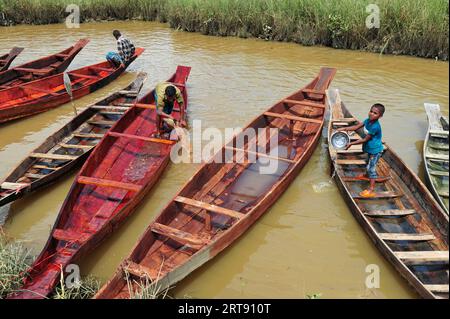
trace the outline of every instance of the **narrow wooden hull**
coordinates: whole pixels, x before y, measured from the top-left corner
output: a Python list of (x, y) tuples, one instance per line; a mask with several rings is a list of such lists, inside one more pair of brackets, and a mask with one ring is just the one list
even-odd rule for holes
[[(329, 151), (333, 166), (334, 174), (336, 183), (353, 214), (383, 255), (417, 292), (422, 298), (448, 298), (448, 227), (449, 219), (420, 180), (387, 145), (378, 165), (377, 170), (378, 175), (389, 177), (376, 184), (376, 198), (364, 198), (358, 193), (368, 186), (368, 181), (363, 181), (356, 177), (365, 173), (365, 160), (360, 149), (352, 147), (349, 152), (342, 152), (335, 150), (329, 143)], [(329, 139), (336, 128), (357, 121), (345, 107), (341, 101), (337, 90), (328, 92), (331, 114), (328, 132)], [(363, 132), (358, 130), (357, 135), (362, 136)]]
[[(151, 282), (158, 289), (163, 290), (181, 280), (229, 246), (260, 218), (280, 197), (307, 162), (319, 142), (324, 122), (325, 106), (325, 92), (334, 76), (336, 69), (322, 68), (320, 74), (309, 84), (287, 98), (282, 100), (251, 122), (243, 132), (237, 135), (194, 175), (147, 229), (135, 246), (129, 257), (123, 261), (112, 279), (107, 282), (97, 294), (95, 298), (133, 298), (142, 293), (142, 285)], [(251, 135), (253, 130), (259, 134)], [(248, 137), (246, 143), (244, 136)]]
[[(106, 237), (123, 223), (158, 180), (170, 160), (170, 151), (175, 142), (150, 137), (156, 130), (156, 111), (152, 106), (154, 102), (154, 90), (141, 99), (112, 127), (86, 161), (71, 188), (58, 216), (46, 246), (31, 268), (30, 277), (25, 284), (22, 292), (9, 297), (16, 299), (42, 298), (50, 294), (59, 280), (60, 272), (69, 264), (74, 262), (94, 249)], [(185, 102), (184, 109), (187, 104), (187, 93), (185, 86), (191, 68), (180, 66), (169, 81), (177, 84), (182, 90)], [(180, 121), (180, 112), (175, 112), (174, 117)]]
[(122, 116), (131, 105), (136, 102), (146, 76), (146, 73), (140, 73), (136, 80), (124, 89), (109, 96), (93, 105), (89, 106), (51, 136), (20, 163), (0, 184), (0, 207), (51, 184), (63, 177), (73, 169), (83, 163), (103, 136)]
[(0, 72), (2, 72), (8, 69), (11, 64), (15, 59), (24, 49), (25, 48), (14, 47), (9, 53), (4, 55), (0, 56)]
[(428, 129), (424, 144), (423, 153), (423, 157), (426, 174), (425, 174), (428, 186), (430, 190), (446, 213), (449, 214), (449, 140), (448, 119), (445, 119), (441, 114), (439, 105), (425, 103), (425, 107), (429, 123)]
[(0, 72), (0, 91), (6, 89), (53, 75), (65, 71), (77, 54), (89, 43), (89, 39), (81, 39), (74, 45), (58, 53), (48, 56), (17, 66), (5, 71)]
[(69, 77), (71, 78), (72, 92), (72, 99), (64, 87), (63, 73), (25, 84), (6, 90), (0, 91), (0, 123), (2, 123), (21, 118), (41, 113), (84, 96), (97, 90), (109, 84), (123, 73), (128, 65), (134, 61), (144, 50), (138, 47), (135, 54), (130, 60), (126, 67), (121, 67), (115, 68), (108, 62), (104, 62), (68, 72)]

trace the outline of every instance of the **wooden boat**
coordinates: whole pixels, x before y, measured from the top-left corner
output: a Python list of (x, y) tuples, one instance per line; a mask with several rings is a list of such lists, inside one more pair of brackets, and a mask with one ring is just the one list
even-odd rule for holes
[(424, 144), (423, 152), (426, 175), (427, 182), (430, 190), (447, 214), (449, 213), (449, 121), (441, 114), (439, 105), (426, 103), (424, 105), (428, 117), (429, 125)]
[[(156, 132), (156, 112), (154, 108), (154, 90), (141, 99), (112, 127), (86, 161), (78, 175), (60, 211), (47, 244), (31, 268), (31, 272), (21, 292), (10, 297), (16, 299), (41, 298), (50, 294), (59, 280), (61, 270), (91, 251), (106, 237), (122, 224), (158, 180), (170, 160), (170, 149), (177, 142), (165, 139), (152, 138), (151, 134)], [(188, 104), (185, 84), (190, 72), (190, 67), (178, 66), (176, 73), (169, 80), (182, 90), (185, 101), (183, 108)], [(174, 118), (180, 120), (179, 106), (175, 103)]]
[[(357, 177), (365, 173), (366, 161), (363, 157), (362, 149), (354, 146), (345, 151), (336, 151), (329, 142), (329, 152), (334, 170), (335, 181), (355, 217), (384, 256), (417, 292), (421, 296), (425, 298), (448, 298), (449, 280), (448, 274), (449, 270), (448, 233), (449, 219), (422, 182), (405, 164), (392, 149), (385, 144), (385, 150), (377, 166), (377, 172), (379, 176), (383, 176), (376, 184), (376, 198), (366, 198), (359, 195), (360, 191), (368, 187), (368, 182)], [(330, 90), (328, 96), (331, 109), (331, 116), (328, 132), (329, 141), (336, 128), (355, 124), (356, 120), (341, 101), (338, 91)], [(364, 135), (361, 129), (352, 138), (357, 139)]]
[(24, 49), (25, 48), (15, 47), (11, 49), (11, 50), (8, 54), (2, 55), (0, 55), (0, 72), (4, 71), (8, 69), (10, 65), (14, 60)]
[(62, 73), (24, 84), (8, 89), (0, 91), (0, 123), (9, 121), (20, 118), (29, 116), (46, 111), (91, 93), (103, 87), (111, 82), (124, 72), (126, 68), (132, 62), (145, 50), (141, 48), (137, 48), (135, 54), (125, 67), (114, 67), (111, 63), (107, 61), (71, 71), (67, 73), (70, 77), (73, 97), (68, 94), (64, 85), (63, 73)]
[[(97, 293), (96, 298), (128, 298), (141, 294), (141, 286), (151, 281), (158, 290), (168, 288), (211, 259), (231, 244), (251, 226), (284, 192), (310, 158), (319, 142), (324, 122), (325, 104), (325, 92), (334, 76), (336, 70), (331, 68), (322, 68), (319, 75), (305, 87), (277, 103), (250, 123), (244, 131), (237, 135), (216, 154), (213, 160), (203, 165), (146, 230), (127, 259), (122, 263), (112, 279)], [(245, 132), (255, 131), (259, 131), (243, 144)], [(268, 160), (272, 170), (262, 171)], [(278, 143), (268, 143), (272, 139)]]
[(41, 189), (56, 181), (84, 162), (103, 136), (122, 116), (131, 104), (135, 103), (146, 77), (146, 73), (140, 73), (134, 81), (127, 87), (88, 107), (60, 129), (49, 137), (46, 141), (29, 154), (0, 184), (0, 207), (12, 202), (30, 193)]
[(5, 71), (0, 72), (0, 90), (8, 89), (15, 86), (42, 78), (65, 71), (77, 54), (89, 43), (89, 39), (81, 39), (74, 45), (58, 53), (45, 57), (17, 66)]

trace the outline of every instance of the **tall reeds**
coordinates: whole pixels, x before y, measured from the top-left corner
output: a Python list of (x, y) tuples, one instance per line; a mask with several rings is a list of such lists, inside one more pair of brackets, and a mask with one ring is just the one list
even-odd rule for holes
[(211, 35), (224, 36), (255, 37), (271, 40), (295, 42), (305, 45), (322, 45), (340, 48), (366, 50), (376, 52), (410, 55), (448, 60), (449, 1), (443, 0), (380, 0), (374, 1), (380, 10), (380, 27), (370, 29), (366, 27), (365, 21), (369, 14), (366, 10), (367, 1), (357, 0), (0, 0), (0, 24), (16, 24), (20, 23), (43, 24), (62, 22), (67, 14), (64, 10), (68, 4), (78, 4), (81, 12), (81, 21), (117, 19), (121, 20), (134, 19), (167, 22), (174, 28)]

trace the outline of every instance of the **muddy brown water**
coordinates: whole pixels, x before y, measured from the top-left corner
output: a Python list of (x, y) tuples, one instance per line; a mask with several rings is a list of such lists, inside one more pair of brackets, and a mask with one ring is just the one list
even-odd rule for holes
[[(248, 39), (209, 37), (198, 34), (175, 31), (162, 24), (142, 22), (106, 22), (85, 24), (78, 29), (68, 29), (63, 25), (37, 26), (21, 26), (0, 28), (0, 47), (24, 46), (26, 50), (15, 60), (14, 65), (59, 51), (83, 36), (92, 40), (68, 68), (73, 69), (101, 61), (105, 53), (116, 48), (111, 33), (113, 29), (120, 29), (138, 45), (146, 48), (145, 53), (132, 64), (128, 72), (106, 87), (75, 102), (76, 107), (80, 109), (125, 86), (142, 70), (149, 73), (146, 90), (170, 76), (179, 64), (191, 65), (192, 71), (188, 83), (190, 102), (188, 114), (190, 124), (195, 119), (202, 119), (202, 127), (243, 127), (257, 115), (277, 101), (308, 83), (316, 74), (321, 66), (332, 66), (339, 69), (331, 87), (340, 89), (343, 100), (357, 117), (363, 118), (373, 102), (381, 102), (388, 108), (382, 122), (384, 139), (419, 176), (423, 177), (422, 146), (427, 127), (423, 102), (439, 103), (448, 116), (449, 63), (410, 57), (382, 56), (376, 54)], [(324, 298), (418, 298), (415, 293), (385, 260), (353, 217), (329, 175), (329, 159), (323, 138), (312, 158), (294, 182), (277, 203), (247, 232), (227, 250), (180, 282), (171, 293), (174, 297), (215, 298), (304, 298), (308, 295), (319, 294)], [(82, 275), (92, 274), (104, 281), (111, 276), (122, 259), (126, 257), (145, 228), (199, 167), (199, 164), (170, 164), (160, 181), (128, 221), (89, 256), (80, 261)], [(61, 205), (74, 178), (74, 174), (68, 174), (65, 179), (12, 205), (5, 227), (10, 235), (24, 242), (36, 255), (43, 248)], [(73, 116), (72, 106), (67, 104), (48, 112), (0, 126), (0, 180), (25, 156)], [(366, 280), (374, 264), (380, 270), (380, 288), (366, 288)]]

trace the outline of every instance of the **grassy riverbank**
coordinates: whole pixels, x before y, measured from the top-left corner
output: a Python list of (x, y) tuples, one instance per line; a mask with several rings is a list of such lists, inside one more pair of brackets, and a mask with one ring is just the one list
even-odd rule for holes
[(45, 24), (62, 22), (68, 14), (64, 10), (71, 3), (79, 5), (81, 13), (81, 21), (116, 19), (120, 20), (133, 19), (167, 22), (174, 28), (211, 35), (225, 36), (256, 37), (270, 40), (296, 42), (305, 45), (323, 45), (338, 48), (354, 49), (395, 54), (402, 54), (448, 60), (449, 4), (447, 0), (382, 0), (374, 1), (380, 8), (380, 28), (367, 28), (365, 22), (369, 14), (365, 10), (370, 1), (354, 0), (0, 0), (0, 18), (5, 23)]

